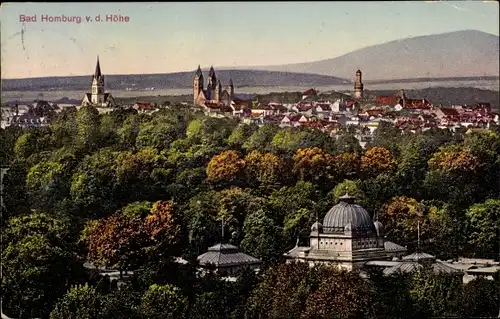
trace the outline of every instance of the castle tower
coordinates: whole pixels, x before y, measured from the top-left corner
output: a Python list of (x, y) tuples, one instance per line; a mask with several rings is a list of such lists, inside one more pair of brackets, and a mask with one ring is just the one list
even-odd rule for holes
[(91, 103), (95, 104), (99, 104), (104, 103), (104, 96), (105, 92), (104, 81), (104, 77), (101, 72), (99, 58), (97, 55), (97, 62), (95, 72), (92, 79)]
[(218, 102), (220, 102), (220, 100), (222, 92), (222, 85), (220, 81), (221, 80), (219, 80), (216, 86), (215, 91), (215, 100)]
[(207, 98), (211, 100), (215, 99), (215, 92), (217, 84), (217, 80), (215, 72), (213, 66), (211, 66), (208, 77), (207, 82), (207, 91), (208, 95)]
[(402, 102), (401, 106), (404, 108), (405, 108), (406, 97), (405, 94), (404, 89), (401, 89), (400, 94), (399, 92), (400, 98)]
[(194, 77), (193, 84), (193, 104), (196, 105), (196, 101), (199, 95), (199, 94), (203, 89), (203, 83), (204, 81), (202, 72), (200, 66), (198, 66), (198, 68)]
[(215, 72), (213, 67), (212, 65), (209, 71), (207, 82), (207, 90), (214, 90), (217, 82), (217, 80)]
[(231, 99), (233, 98), (234, 94), (234, 87), (232, 79), (230, 79), (229, 85), (227, 89), (227, 93), (228, 92)]
[(363, 91), (362, 74), (360, 70), (357, 70), (356, 75), (356, 79), (354, 85), (354, 98), (358, 100), (362, 100), (363, 98)]

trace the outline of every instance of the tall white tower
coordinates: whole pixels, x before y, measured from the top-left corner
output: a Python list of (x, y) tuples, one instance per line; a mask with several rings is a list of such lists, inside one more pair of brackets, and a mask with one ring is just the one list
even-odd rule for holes
[(362, 100), (363, 98), (363, 91), (362, 74), (360, 70), (357, 70), (356, 75), (356, 79), (354, 85), (354, 98), (358, 100)]
[(101, 72), (99, 60), (99, 57), (97, 57), (97, 62), (95, 72), (92, 79), (91, 103), (96, 104), (100, 104), (104, 103), (105, 98), (104, 97), (105, 92), (104, 81), (104, 77)]

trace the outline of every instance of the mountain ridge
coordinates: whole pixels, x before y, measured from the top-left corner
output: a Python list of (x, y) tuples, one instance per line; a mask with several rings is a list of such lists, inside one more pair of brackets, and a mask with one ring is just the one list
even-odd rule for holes
[[(216, 72), (217, 78), (221, 80), (223, 86), (228, 85), (230, 79), (232, 79), (236, 88), (241, 87), (268, 86), (317, 86), (326, 85), (349, 84), (353, 82), (333, 76), (329, 76), (313, 74), (292, 73), (275, 71), (251, 70), (221, 70)], [(105, 75), (106, 90), (145, 89), (154, 87), (159, 89), (166, 88), (188, 88), (192, 87), (195, 70), (191, 72), (161, 73), (155, 74), (145, 74)], [(7, 91), (26, 91), (75, 90), (86, 90), (90, 89), (91, 79), (91, 75), (85, 76), (61, 76), (15, 79), (2, 79), (2, 90)]]
[[(320, 60), (311, 62), (295, 63), (280, 65), (254, 66), (240, 67), (247, 69), (289, 72), (295, 72), (307, 74), (333, 75), (353, 80), (356, 69), (361, 69), (366, 79), (377, 80), (389, 80), (413, 78), (466, 77), (499, 76), (499, 36), (476, 30), (463, 30), (451, 32), (403, 38), (375, 45), (367, 46), (333, 58)], [(220, 67), (221, 71), (227, 68)]]

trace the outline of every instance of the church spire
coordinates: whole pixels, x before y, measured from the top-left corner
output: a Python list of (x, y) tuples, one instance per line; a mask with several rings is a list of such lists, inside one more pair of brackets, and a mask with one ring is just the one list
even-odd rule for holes
[(198, 65), (198, 70), (197, 68), (196, 75), (198, 76), (202, 75), (202, 71), (200, 65)]
[(99, 60), (99, 56), (97, 54), (97, 60), (96, 67), (95, 71), (94, 76), (98, 78), (99, 77), (102, 75), (101, 72)]
[(215, 77), (215, 71), (212, 65), (209, 71), (209, 77)]

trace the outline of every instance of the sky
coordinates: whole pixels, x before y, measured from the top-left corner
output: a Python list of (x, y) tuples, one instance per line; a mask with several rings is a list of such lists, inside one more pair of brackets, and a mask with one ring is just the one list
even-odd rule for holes
[[(0, 10), (1, 62), (1, 78), (19, 78), (53, 76), (89, 75), (93, 73), (98, 54), (103, 74), (138, 74), (192, 71), (197, 68), (242, 66), (271, 65), (307, 62), (333, 58), (364, 47), (409, 37), (464, 30), (478, 30), (499, 36), (499, 6), (497, 1), (420, 1), (404, 2), (388, 1), (384, 2), (236, 2), (180, 3), (2, 3)], [(72, 22), (42, 21), (42, 18), (63, 17), (80, 17), (80, 23)], [(128, 22), (105, 22), (106, 15), (128, 16)], [(36, 17), (36, 21), (23, 21), (21, 16)], [(97, 22), (96, 16), (105, 21)]]

